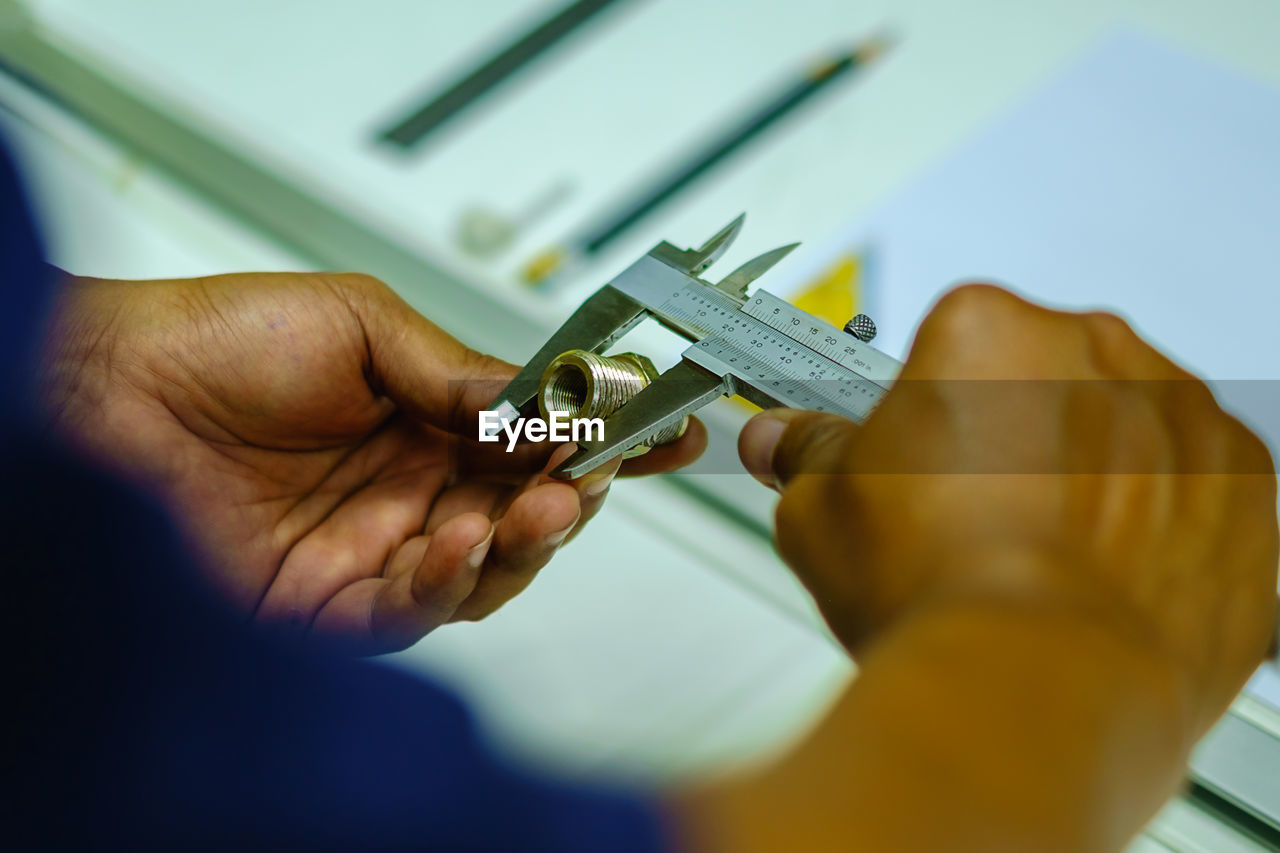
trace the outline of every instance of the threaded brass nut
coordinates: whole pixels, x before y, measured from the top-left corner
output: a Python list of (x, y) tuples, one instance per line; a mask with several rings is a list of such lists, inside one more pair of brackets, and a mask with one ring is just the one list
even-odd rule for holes
[[(551, 411), (567, 412), (569, 418), (606, 418), (615, 412), (658, 377), (658, 371), (647, 357), (634, 353), (623, 353), (612, 356), (603, 356), (584, 350), (571, 350), (560, 355), (549, 364), (541, 379), (537, 399), (542, 419), (549, 420)], [(653, 446), (674, 441), (684, 435), (689, 419), (685, 417), (623, 454), (627, 458), (645, 453)]]

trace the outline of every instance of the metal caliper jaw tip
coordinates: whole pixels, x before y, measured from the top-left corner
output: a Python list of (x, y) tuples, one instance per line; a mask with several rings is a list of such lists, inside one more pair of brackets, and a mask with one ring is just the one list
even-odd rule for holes
[(497, 414), (497, 423), (490, 425), (485, 432), (485, 436), (494, 436), (501, 432), (503, 425), (516, 421), (521, 417), (520, 411), (511, 401), (501, 398), (490, 404), (490, 410)]
[(780, 247), (764, 253), (746, 262), (715, 285), (717, 289), (741, 301), (745, 297), (748, 286), (801, 245), (797, 242)]
[(653, 249), (649, 254), (695, 278), (704, 272), (730, 248), (743, 227), (746, 214), (742, 213), (698, 248), (694, 249), (680, 249), (665, 241)]

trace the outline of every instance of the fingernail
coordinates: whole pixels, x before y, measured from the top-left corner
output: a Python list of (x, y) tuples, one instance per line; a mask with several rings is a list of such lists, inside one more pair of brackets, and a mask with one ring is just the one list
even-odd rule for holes
[(559, 547), (573, 530), (577, 523), (575, 519), (575, 523), (562, 530), (547, 536), (544, 543), (549, 547)]
[[(620, 468), (620, 459), (612, 463), (607, 464), (600, 469), (587, 475), (588, 480), (583, 489), (585, 495), (594, 497), (602, 494), (609, 489)], [(596, 479), (590, 479), (595, 475)]]
[(494, 533), (492, 526), (491, 527), (489, 533), (482, 542), (468, 550), (466, 557), (466, 563), (472, 568), (479, 568), (483, 563), (486, 557), (492, 541)]
[(597, 496), (607, 491), (610, 487), (614, 478), (615, 474), (611, 474), (587, 486), (584, 491), (587, 496)]
[(547, 470), (553, 470), (570, 457), (577, 449), (576, 443), (565, 443), (557, 448), (548, 459)]
[(772, 465), (773, 456), (777, 445), (787, 426), (787, 421), (771, 412), (766, 412), (756, 416), (744, 427), (739, 439), (739, 453), (745, 468), (755, 477), (771, 487), (776, 481)]

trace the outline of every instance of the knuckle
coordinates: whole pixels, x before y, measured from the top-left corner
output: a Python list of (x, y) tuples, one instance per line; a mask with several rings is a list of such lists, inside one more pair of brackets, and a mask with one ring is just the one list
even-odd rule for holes
[(932, 336), (970, 336), (979, 331), (989, 331), (992, 324), (1009, 315), (1017, 307), (1026, 304), (1008, 291), (995, 285), (984, 283), (967, 283), (956, 287), (944, 294), (933, 307), (922, 326)]
[(1196, 416), (1221, 416), (1225, 414), (1221, 408), (1215, 395), (1206, 383), (1197, 378), (1189, 376), (1173, 380), (1177, 409), (1181, 412)]
[(462, 348), (460, 363), (470, 376), (485, 379), (504, 379), (515, 371), (514, 366), (492, 355), (459, 344)]
[(956, 286), (941, 297), (934, 308), (934, 313), (946, 318), (955, 316), (964, 317), (984, 314), (1002, 306), (1014, 297), (1007, 291), (990, 283), (970, 282)]
[(1138, 342), (1139, 340), (1129, 323), (1119, 316), (1113, 313), (1102, 311), (1093, 311), (1081, 315), (1084, 323), (1089, 332), (1096, 340), (1114, 345)]
[(1114, 378), (1155, 383), (1147, 386), (1153, 393), (1161, 394), (1170, 380), (1190, 379), (1192, 375), (1180, 368), (1142, 338), (1129, 322), (1114, 313), (1098, 311), (1081, 315), (1081, 326), (1085, 334), (1085, 343), (1095, 370)]
[(332, 275), (342, 286), (354, 292), (366, 295), (391, 290), (381, 279), (369, 274), (358, 272), (345, 272)]
[(1261, 475), (1268, 477), (1273, 494), (1275, 490), (1276, 470), (1273, 456), (1268, 446), (1256, 433), (1235, 417), (1223, 412), (1221, 416), (1221, 420), (1233, 443), (1241, 460), (1241, 473)]

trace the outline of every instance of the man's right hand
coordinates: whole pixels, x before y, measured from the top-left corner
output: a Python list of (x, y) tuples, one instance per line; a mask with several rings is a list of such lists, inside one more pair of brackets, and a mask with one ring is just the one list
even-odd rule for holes
[(833, 630), (858, 659), (860, 674), (818, 727), (789, 756), (753, 774), (687, 793), (676, 805), (692, 850), (755, 853), (778, 850), (1119, 852), (1180, 786), (1192, 744), (1224, 709), (1265, 654), (1276, 614), (1277, 533), (1275, 473), (1261, 441), (1219, 408), (1206, 386), (1157, 353), (1116, 316), (1046, 311), (994, 287), (969, 286), (947, 295), (924, 321), (899, 379), (864, 425), (813, 412), (771, 411), (757, 416), (743, 431), (739, 449), (750, 472), (782, 493), (777, 515), (778, 549), (813, 594)]
[(835, 416), (784, 410), (761, 413), (744, 431), (739, 445), (748, 470), (783, 493), (777, 513), (778, 549), (813, 593), (835, 632), (855, 654), (913, 613), (955, 600), (982, 599), (1077, 610), (1083, 618), (1151, 648), (1187, 686), (1195, 737), (1224, 710), (1267, 651), (1276, 618), (1277, 531), (1275, 474), (1269, 452), (1258, 438), (1218, 406), (1207, 386), (1143, 342), (1124, 321), (1110, 314), (1048, 311), (994, 287), (973, 284), (946, 295), (923, 323), (897, 384), (862, 427)]

